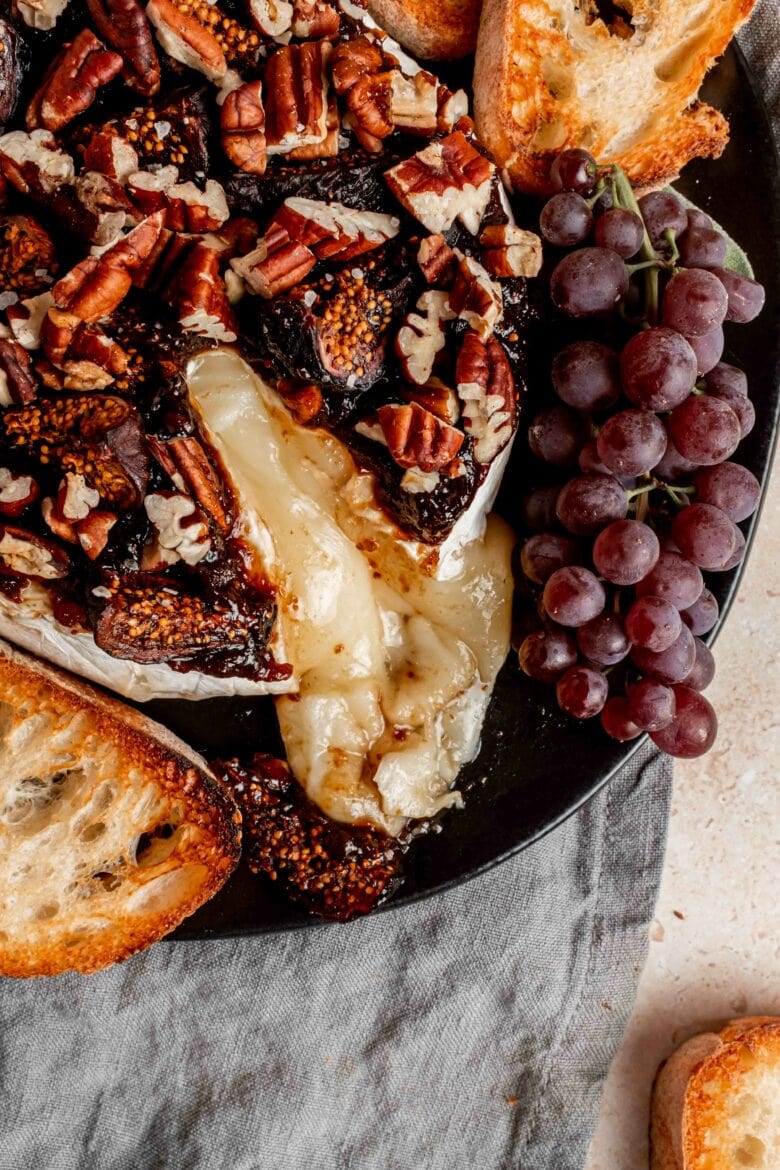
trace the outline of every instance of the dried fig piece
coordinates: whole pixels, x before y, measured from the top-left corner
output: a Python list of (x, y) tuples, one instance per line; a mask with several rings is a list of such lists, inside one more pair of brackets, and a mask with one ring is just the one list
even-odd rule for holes
[(150, 0), (145, 13), (155, 27), (161, 47), (173, 59), (204, 74), (210, 80), (220, 82), (229, 67), (240, 71), (257, 65), (262, 40), (255, 30), (242, 25), (217, 4), (204, 0)]
[(142, 663), (191, 662), (224, 654), (229, 655), (234, 663), (236, 655), (258, 653), (267, 644), (275, 614), (275, 605), (268, 599), (253, 601), (251, 614), (244, 613), (235, 601), (226, 596), (210, 601), (189, 591), (180, 581), (159, 574), (134, 573), (124, 575), (106, 574), (102, 582), (102, 592), (110, 594), (95, 619), (94, 635), (97, 645), (111, 655)]
[(103, 502), (122, 510), (139, 506), (145, 492), (149, 474), (149, 458), (140, 416), (133, 406), (123, 399), (106, 393), (61, 394), (57, 399), (40, 400), (28, 405), (7, 407), (0, 418), (0, 436), (12, 450), (36, 457), (44, 465), (52, 463), (63, 471), (82, 475), (89, 486), (97, 490)]
[(399, 842), (376, 829), (338, 824), (321, 812), (295, 780), (286, 762), (258, 753), (247, 765), (235, 760), (215, 762), (212, 767), (237, 799), (244, 816), (244, 848), (250, 870), (279, 881), (290, 897), (324, 919), (343, 922), (368, 913), (397, 890), (402, 878), (402, 852)]
[(174, 165), (178, 168), (180, 180), (194, 180), (198, 173), (209, 174), (209, 159), (208, 142), (210, 127), (204, 89), (192, 92), (172, 94), (167, 100), (137, 107), (128, 114), (104, 124), (83, 126), (72, 136), (76, 153), (86, 160), (90, 145), (97, 134), (113, 134), (128, 142), (137, 153), (138, 163), (133, 169)]
[(0, 129), (14, 116), (19, 96), (23, 75), (22, 60), (23, 48), (18, 34), (11, 23), (0, 15)]

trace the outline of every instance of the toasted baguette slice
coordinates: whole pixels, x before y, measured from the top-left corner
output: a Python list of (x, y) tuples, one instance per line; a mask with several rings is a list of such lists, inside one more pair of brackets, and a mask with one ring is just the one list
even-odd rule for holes
[(405, 48), (419, 57), (431, 60), (448, 60), (466, 56), (474, 52), (476, 46), (481, 0), (437, 0), (436, 4), (428, 0), (368, 0), (368, 10), (382, 28), (391, 34)]
[(217, 892), (236, 866), (240, 850), (240, 816), (234, 803), (196, 755), (162, 726), (72, 677), (0, 644), (0, 974), (14, 976), (54, 975), (69, 970), (90, 973), (125, 958), (156, 941)]
[(660, 1069), (654, 1086), (651, 1121), (651, 1170), (739, 1170), (753, 1166), (757, 1170), (776, 1170), (780, 1165), (780, 1017), (753, 1017), (729, 1022), (719, 1033), (706, 1033), (692, 1038), (680, 1047)]
[(752, 10), (756, 0), (617, 0), (617, 9), (627, 12), (608, 27), (597, 15), (599, 0), (485, 0), (479, 34), (474, 74), (474, 106), (477, 131), (516, 189), (544, 195), (549, 191), (549, 167), (557, 152), (576, 145), (588, 149), (599, 161), (620, 163), (637, 187), (653, 187), (673, 179), (694, 156), (719, 156), (728, 141), (728, 125), (721, 113), (695, 100), (704, 76)]

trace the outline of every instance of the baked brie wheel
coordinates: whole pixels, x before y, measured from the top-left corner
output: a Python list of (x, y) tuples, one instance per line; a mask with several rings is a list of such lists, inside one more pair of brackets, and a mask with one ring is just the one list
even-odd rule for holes
[(0, 634), (132, 698), (273, 694), (291, 772), (325, 816), (393, 836), (459, 800), (455, 778), (476, 751), (488, 698), (509, 646), (512, 533), (490, 510), (518, 427), (527, 342), (535, 319), (525, 283), (541, 266), (539, 239), (516, 225), (495, 167), (476, 141), (467, 102), (409, 59), (356, 5), (343, 1), (18, 0), (0, 27), (0, 184)]

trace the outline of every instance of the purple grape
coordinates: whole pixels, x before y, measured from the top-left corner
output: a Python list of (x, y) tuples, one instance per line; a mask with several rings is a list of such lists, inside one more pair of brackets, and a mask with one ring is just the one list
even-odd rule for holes
[(681, 685), (673, 686), (676, 704), (676, 715), (665, 728), (651, 733), (651, 737), (656, 745), (668, 754), (680, 758), (696, 758), (706, 753), (715, 741), (717, 730), (717, 718), (711, 705), (705, 697), (689, 687)]
[(644, 237), (644, 226), (641, 218), (634, 212), (620, 208), (605, 210), (595, 223), (594, 239), (597, 246), (610, 249), (624, 259), (628, 259), (636, 255), (642, 245)]
[(672, 440), (668, 437), (666, 450), (662, 458), (651, 471), (656, 478), (666, 482), (674, 482), (688, 477), (696, 470), (698, 465), (684, 458), (677, 450)]
[(728, 404), (708, 395), (690, 397), (673, 411), (668, 421), (669, 433), (678, 451), (687, 459), (701, 466), (713, 465), (728, 459), (738, 446), (741, 436), (739, 421), (736, 414)]
[(735, 526), (735, 544), (734, 549), (730, 557), (720, 566), (719, 571), (726, 572), (736, 567), (742, 560), (745, 554), (746, 542), (745, 537), (741, 530)]
[(521, 566), (526, 577), (535, 583), (543, 585), (557, 569), (568, 565), (581, 563), (582, 557), (580, 548), (570, 537), (559, 533), (543, 533), (530, 536), (523, 544), (521, 551)]
[(693, 634), (698, 636), (709, 632), (716, 624), (719, 614), (719, 606), (717, 600), (708, 588), (704, 588), (696, 602), (691, 606), (681, 611), (681, 618), (690, 629)]
[(597, 445), (595, 440), (589, 440), (581, 450), (578, 457), (579, 468), (583, 474), (588, 474), (593, 473), (611, 476), (611, 472), (599, 459)]
[(721, 267), (714, 269), (714, 274), (721, 282), (727, 295), (727, 307), (726, 320), (742, 324), (749, 323), (759, 315), (765, 304), (765, 290), (758, 282)]
[(613, 406), (620, 396), (619, 360), (615, 351), (595, 341), (572, 342), (557, 354), (552, 367), (552, 380), (555, 391), (566, 404), (578, 410), (589, 412), (605, 410)]
[(570, 532), (578, 536), (593, 535), (612, 521), (625, 518), (628, 508), (628, 496), (621, 484), (612, 476), (592, 474), (574, 477), (563, 487), (557, 500), (556, 513), (561, 524)]
[(727, 242), (725, 237), (711, 227), (689, 227), (677, 240), (680, 256), (680, 265), (686, 268), (716, 269), (722, 266), (726, 257)]
[(708, 230), (713, 228), (713, 223), (710, 217), (704, 212), (697, 208), (691, 208), (687, 210), (687, 229), (706, 229)]
[(605, 590), (598, 579), (591, 571), (580, 566), (567, 566), (555, 571), (546, 582), (543, 593), (543, 603), (546, 613), (556, 622), (561, 625), (575, 628), (585, 624), (603, 611), (606, 600)]
[(715, 674), (715, 660), (710, 650), (700, 638), (694, 637), (696, 655), (693, 667), (684, 681), (685, 685), (698, 692), (704, 691), (711, 683)]
[(693, 605), (701, 594), (704, 584), (700, 569), (677, 552), (664, 550), (660, 554), (657, 564), (654, 568), (636, 587), (637, 596), (656, 596), (667, 600), (678, 609), (686, 609)]
[(708, 372), (704, 379), (705, 385), (709, 394), (719, 397), (722, 393), (735, 394), (747, 397), (748, 391), (748, 383), (747, 378), (743, 371), (731, 365), (721, 362)]
[(553, 271), (550, 284), (551, 295), (554, 305), (567, 316), (576, 318), (602, 316), (612, 311), (627, 293), (629, 280), (627, 269), (622, 259), (609, 249), (589, 247), (580, 249), (565, 255)]
[(587, 441), (589, 430), (586, 420), (580, 415), (562, 405), (556, 405), (540, 412), (534, 419), (529, 428), (528, 441), (532, 452), (539, 460), (550, 465), (564, 467), (576, 465), (578, 453), (583, 444)]
[(521, 501), (521, 515), (524, 527), (531, 531), (541, 532), (555, 526), (557, 521), (556, 504), (561, 489), (559, 485), (544, 485), (531, 488)]
[(553, 196), (543, 207), (540, 217), (540, 232), (545, 240), (557, 247), (571, 247), (582, 243), (590, 232), (593, 225), (593, 216), (588, 204), (582, 196), (573, 192), (563, 192)]
[(658, 539), (653, 529), (640, 521), (624, 519), (614, 522), (600, 532), (596, 538), (593, 549), (593, 561), (600, 574), (611, 583), (621, 586), (634, 585), (645, 577), (657, 563), (660, 552)]
[(740, 437), (743, 438), (752, 431), (755, 421), (755, 408), (750, 398), (742, 394), (734, 387), (723, 385), (718, 389), (710, 392), (710, 396), (724, 402), (733, 410), (737, 417), (740, 429)]
[(648, 193), (639, 200), (639, 207), (652, 244), (656, 251), (666, 251), (668, 247), (664, 232), (670, 230), (676, 235), (685, 231), (688, 226), (688, 217), (683, 204), (671, 193), (663, 190)]
[(578, 629), (576, 635), (577, 645), (583, 657), (600, 666), (612, 666), (623, 660), (629, 653), (630, 643), (626, 635), (625, 627), (622, 617), (617, 613), (605, 611)]
[(659, 730), (668, 725), (674, 717), (676, 710), (675, 694), (672, 688), (654, 679), (644, 678), (628, 687), (627, 695), (629, 715), (639, 727), (650, 732)]
[(690, 337), (686, 339), (690, 345), (696, 357), (697, 365), (697, 377), (705, 375), (716, 366), (722, 355), (725, 343), (725, 339), (722, 325), (708, 333), (697, 337)]
[(683, 508), (674, 519), (672, 526), (672, 535), (684, 556), (703, 569), (716, 570), (724, 568), (735, 549), (737, 529), (733, 523), (720, 509), (705, 503), (694, 503)]
[(642, 673), (669, 685), (683, 681), (691, 671), (695, 658), (695, 645), (694, 638), (687, 626), (682, 625), (676, 640), (663, 651), (657, 653), (634, 645), (631, 654), (632, 661)]
[(697, 375), (697, 356), (691, 344), (675, 330), (663, 327), (654, 327), (638, 333), (631, 338), (621, 354), (620, 367), (622, 383), (627, 397), (636, 405), (648, 411), (662, 412), (670, 410), (684, 402), (694, 387)]
[(563, 629), (546, 629), (531, 633), (524, 640), (519, 651), (519, 664), (524, 673), (537, 681), (549, 684), (555, 682), (563, 673), (577, 663), (577, 650), (573, 638)]
[(645, 596), (636, 599), (629, 610), (626, 619), (626, 633), (632, 644), (654, 652), (659, 653), (669, 648), (679, 636), (682, 626), (681, 614), (670, 602), (656, 596)]
[(665, 428), (655, 414), (641, 410), (624, 410), (608, 418), (601, 429), (597, 441), (598, 453), (603, 463), (618, 475), (640, 475), (650, 471), (662, 458), (666, 448), (667, 436)]
[(601, 712), (600, 719), (603, 730), (612, 738), (620, 742), (625, 742), (635, 739), (642, 733), (642, 729), (632, 720), (627, 699), (622, 696), (617, 696), (608, 700)]
[(554, 159), (550, 171), (550, 180), (556, 191), (573, 191), (585, 196), (594, 194), (598, 179), (598, 166), (596, 160), (585, 150), (578, 148), (566, 149)]
[(728, 307), (728, 299), (724, 286), (715, 274), (704, 269), (684, 269), (672, 277), (664, 292), (662, 308), (662, 322), (688, 337), (705, 335), (723, 324)]
[(608, 681), (603, 673), (591, 667), (582, 665), (571, 668), (558, 680), (556, 691), (559, 706), (563, 711), (577, 719), (584, 720), (595, 716), (604, 708), (608, 694)]
[(743, 521), (756, 510), (760, 497), (761, 488), (758, 480), (747, 468), (732, 462), (726, 462), (699, 470), (694, 477), (697, 501), (713, 505), (721, 510), (734, 522)]

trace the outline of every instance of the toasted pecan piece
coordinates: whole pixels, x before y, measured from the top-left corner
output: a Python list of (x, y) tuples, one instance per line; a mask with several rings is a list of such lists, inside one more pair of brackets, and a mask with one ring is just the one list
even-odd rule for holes
[(41, 85), (29, 105), (26, 118), (27, 130), (41, 128), (54, 132), (62, 130), (69, 122), (89, 108), (96, 96), (98, 89), (107, 84), (122, 69), (122, 58), (116, 53), (106, 49), (102, 42), (88, 29), (82, 29), (71, 44), (66, 44), (52, 63)]
[(149, 22), (138, 0), (86, 0), (87, 7), (95, 27), (100, 35), (123, 59), (122, 75), (127, 84), (138, 93), (150, 97), (158, 91), (160, 84), (160, 65), (154, 45)]

